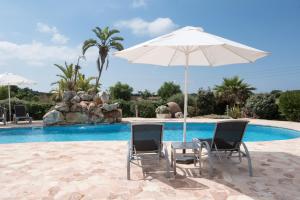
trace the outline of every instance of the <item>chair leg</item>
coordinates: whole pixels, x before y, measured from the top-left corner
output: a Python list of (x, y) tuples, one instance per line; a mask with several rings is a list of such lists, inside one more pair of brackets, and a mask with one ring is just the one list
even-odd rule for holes
[(213, 172), (213, 166), (211, 154), (211, 149), (207, 141), (202, 141), (202, 143), (206, 149), (207, 150), (209, 165), (210, 165), (209, 170), (209, 174), (212, 178)]
[(166, 145), (164, 145), (164, 154), (166, 161), (166, 167), (167, 173), (166, 177), (169, 178), (170, 178), (170, 163), (169, 159), (168, 152)]
[(246, 145), (243, 141), (242, 143), (243, 147), (245, 151), (248, 162), (249, 174), (249, 176), (253, 176), (253, 172), (251, 159), (250, 154), (247, 147), (246, 146)]
[(130, 168), (131, 156), (132, 152), (131, 154), (131, 149), (130, 144), (128, 144), (128, 148), (127, 161), (127, 180), (130, 180)]

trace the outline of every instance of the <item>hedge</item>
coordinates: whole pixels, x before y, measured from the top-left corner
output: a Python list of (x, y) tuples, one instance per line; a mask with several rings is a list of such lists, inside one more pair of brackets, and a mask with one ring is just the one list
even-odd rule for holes
[[(51, 103), (44, 103), (32, 101), (29, 101), (21, 100), (17, 98), (11, 98), (11, 106), (12, 114), (14, 114), (14, 105), (22, 104), (26, 106), (27, 111), (31, 117), (35, 120), (41, 120), (44, 114), (47, 113), (49, 109), (55, 105)], [(5, 107), (7, 111), (7, 118), (9, 115), (9, 110), (8, 99), (4, 99), (6, 100), (0, 100), (0, 106)]]
[(148, 118), (154, 118), (156, 117), (156, 113), (155, 111), (158, 106), (163, 105), (163, 102), (161, 101), (142, 100), (138, 101), (133, 101), (132, 105), (131, 106), (131, 110), (134, 114), (136, 105), (138, 109), (138, 115), (139, 117)]
[(279, 108), (280, 112), (284, 115), (287, 120), (298, 121), (300, 121), (300, 91), (288, 91), (281, 94), (279, 100)]

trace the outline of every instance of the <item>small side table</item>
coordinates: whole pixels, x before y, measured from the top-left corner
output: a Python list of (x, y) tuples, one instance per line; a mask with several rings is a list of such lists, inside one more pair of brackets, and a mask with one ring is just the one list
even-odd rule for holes
[[(196, 167), (197, 157), (201, 159), (201, 155), (197, 155), (196, 154), (197, 151), (200, 154), (201, 154), (201, 149), (200, 151), (201, 146), (195, 142), (172, 142), (171, 145), (171, 166), (173, 167), (174, 175), (176, 175), (176, 160), (183, 157), (191, 158), (194, 160), (194, 164)], [(177, 150), (191, 150), (194, 152), (192, 153), (177, 153)], [(201, 173), (201, 164), (199, 164), (199, 173)], [(200, 160), (199, 161), (200, 163)]]

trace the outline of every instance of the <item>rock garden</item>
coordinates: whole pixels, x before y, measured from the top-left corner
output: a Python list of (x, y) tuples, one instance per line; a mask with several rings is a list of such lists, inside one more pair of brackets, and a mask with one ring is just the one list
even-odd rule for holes
[(65, 91), (63, 94), (62, 101), (58, 103), (45, 114), (43, 118), (44, 125), (51, 125), (74, 124), (84, 124), (89, 123), (93, 124), (98, 123), (109, 123), (120, 122), (122, 118), (122, 110), (117, 107), (119, 107), (118, 103), (109, 104), (109, 98), (108, 94), (104, 92), (100, 92), (95, 94), (89, 94), (88, 92), (78, 91), (79, 92), (71, 91)]

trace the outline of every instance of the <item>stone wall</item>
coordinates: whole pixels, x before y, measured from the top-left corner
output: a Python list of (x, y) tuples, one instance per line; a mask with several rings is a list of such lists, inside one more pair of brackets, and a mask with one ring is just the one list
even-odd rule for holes
[(66, 91), (63, 96), (62, 102), (58, 103), (48, 112), (44, 115), (43, 119), (44, 125), (72, 124), (97, 123), (109, 123), (120, 122), (122, 118), (122, 110), (117, 107), (120, 106), (116, 103), (112, 104), (108, 104), (109, 96), (104, 92), (98, 93), (94, 95), (81, 91), (77, 92), (73, 91)]

